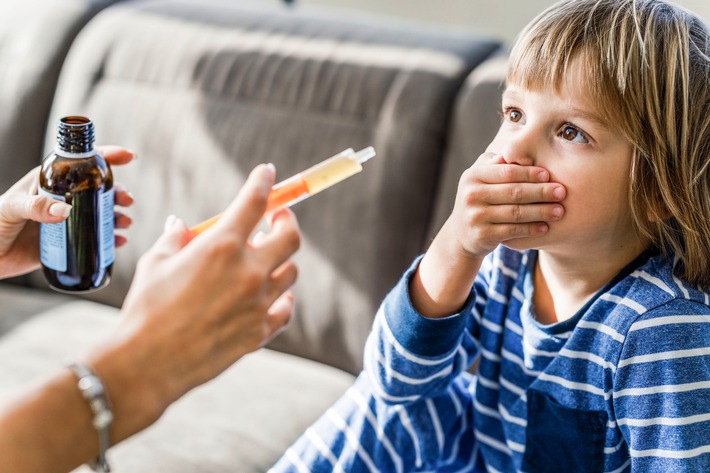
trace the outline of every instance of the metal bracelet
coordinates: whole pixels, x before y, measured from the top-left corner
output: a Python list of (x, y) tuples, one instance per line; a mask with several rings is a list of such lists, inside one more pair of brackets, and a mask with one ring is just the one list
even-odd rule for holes
[(78, 379), (78, 387), (82, 395), (89, 405), (93, 416), (92, 423), (98, 433), (99, 439), (99, 449), (98, 458), (88, 463), (93, 471), (100, 473), (109, 473), (111, 470), (107, 460), (106, 453), (110, 445), (109, 431), (113, 420), (113, 412), (103, 383), (90, 367), (84, 364), (73, 362), (68, 365)]

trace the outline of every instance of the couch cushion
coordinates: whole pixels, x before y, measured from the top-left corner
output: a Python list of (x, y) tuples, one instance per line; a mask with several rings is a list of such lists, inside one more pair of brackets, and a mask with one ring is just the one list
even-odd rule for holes
[(498, 44), (490, 39), (384, 22), (343, 12), (339, 14), (264, 6), (250, 6), (229, 0), (198, 0), (126, 3), (104, 10), (81, 33), (71, 51), (61, 77), (52, 118), (71, 113), (88, 114), (95, 122), (99, 142), (119, 143), (137, 150), (142, 160), (115, 173), (137, 196), (130, 247), (119, 250), (112, 285), (95, 296), (101, 301), (119, 305), (131, 280), (136, 260), (157, 237), (167, 216), (173, 212), (192, 225), (222, 210), (235, 195), (249, 170), (259, 162), (275, 162), (280, 180), (346, 148), (374, 145), (379, 156), (366, 164), (363, 173), (295, 207), (304, 236), (299, 256), (300, 278), (295, 290), (297, 306), (293, 325), (273, 343), (274, 348), (323, 361), (356, 373), (360, 368), (364, 341), (381, 299), (412, 260), (427, 244), (426, 234), (446, 136), (450, 109), (462, 81)]
[[(292, 442), (344, 392), (354, 379), (351, 375), (331, 367), (283, 353), (264, 349), (245, 357), (213, 381), (195, 389), (170, 407), (156, 424), (111, 449), (108, 455), (113, 467), (120, 472), (147, 473), (263, 472), (278, 459)], [(89, 301), (63, 301), (53, 308), (37, 315), (0, 336), (0, 404), (5, 402), (34, 382), (61, 368), (63, 362), (84, 352), (109, 334), (118, 321), (117, 309)], [(19, 292), (11, 295), (5, 289), (0, 295), (5, 315), (10, 312), (5, 304), (12, 297), (15, 302), (34, 295)], [(83, 466), (79, 471), (88, 472)]]
[(0, 194), (33, 167), (38, 165), (43, 155), (43, 139), (53, 96), (62, 63), (69, 48), (77, 33), (96, 12), (117, 0), (0, 0), (0, 104), (0, 170)]
[(449, 132), (449, 145), (446, 152), (439, 180), (434, 206), (434, 211), (428, 237), (432, 240), (452, 211), (460, 178), (463, 173), (485, 150), (494, 137), (501, 123), (501, 101), (507, 69), (507, 54), (501, 49), (471, 72), (455, 101), (453, 116)]

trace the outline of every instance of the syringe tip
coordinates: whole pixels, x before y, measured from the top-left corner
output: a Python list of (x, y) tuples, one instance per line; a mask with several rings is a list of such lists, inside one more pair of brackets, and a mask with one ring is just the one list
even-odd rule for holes
[(353, 158), (361, 164), (367, 161), (372, 158), (376, 155), (375, 149), (371, 146), (358, 151), (354, 154)]

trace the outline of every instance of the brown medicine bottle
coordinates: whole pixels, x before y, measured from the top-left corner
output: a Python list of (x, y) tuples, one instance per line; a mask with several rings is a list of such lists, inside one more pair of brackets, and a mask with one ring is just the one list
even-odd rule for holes
[(52, 288), (66, 292), (85, 292), (102, 288), (109, 282), (115, 254), (114, 237), (114, 197), (113, 178), (109, 165), (94, 148), (94, 125), (90, 119), (79, 116), (67, 116), (57, 122), (57, 144), (55, 150), (43, 160), (40, 173), (39, 193), (67, 203), (73, 206), (66, 221), (56, 224), (40, 224), (40, 258), (45, 277)]

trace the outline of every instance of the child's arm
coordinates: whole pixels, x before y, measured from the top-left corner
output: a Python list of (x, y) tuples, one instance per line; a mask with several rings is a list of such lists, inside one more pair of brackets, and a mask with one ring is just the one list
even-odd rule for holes
[(662, 315), (658, 310), (648, 312), (632, 325), (625, 339), (614, 382), (613, 400), (616, 422), (624, 437), (627, 446), (633, 472), (691, 472), (710, 471), (710, 310), (708, 306), (688, 301), (674, 301), (682, 303), (664, 306)]
[(410, 288), (413, 304), (422, 315), (435, 318), (448, 316), (460, 310), (466, 300), (484, 257), (500, 244), (514, 239), (539, 236), (547, 232), (548, 228), (547, 222), (558, 220), (563, 216), (563, 209), (559, 202), (565, 198), (565, 189), (561, 184), (549, 182), (550, 174), (541, 167), (508, 164), (502, 156), (486, 152), (461, 177), (453, 212), (432, 243), (413, 278)]
[(478, 329), (487, 299), (490, 270), (482, 270), (483, 261), (500, 243), (514, 237), (543, 234), (547, 227), (546, 221), (553, 221), (551, 209), (565, 194), (554, 196), (554, 189), (565, 189), (559, 184), (549, 182), (549, 173), (538, 167), (507, 164), (501, 157), (488, 154), (482, 156), (461, 178), (454, 211), (419, 264), (414, 264), (382, 304), (366, 347), (365, 366), (376, 392), (384, 401), (394, 403), (409, 402), (441, 392), (462, 371), (468, 368), (478, 354)]

